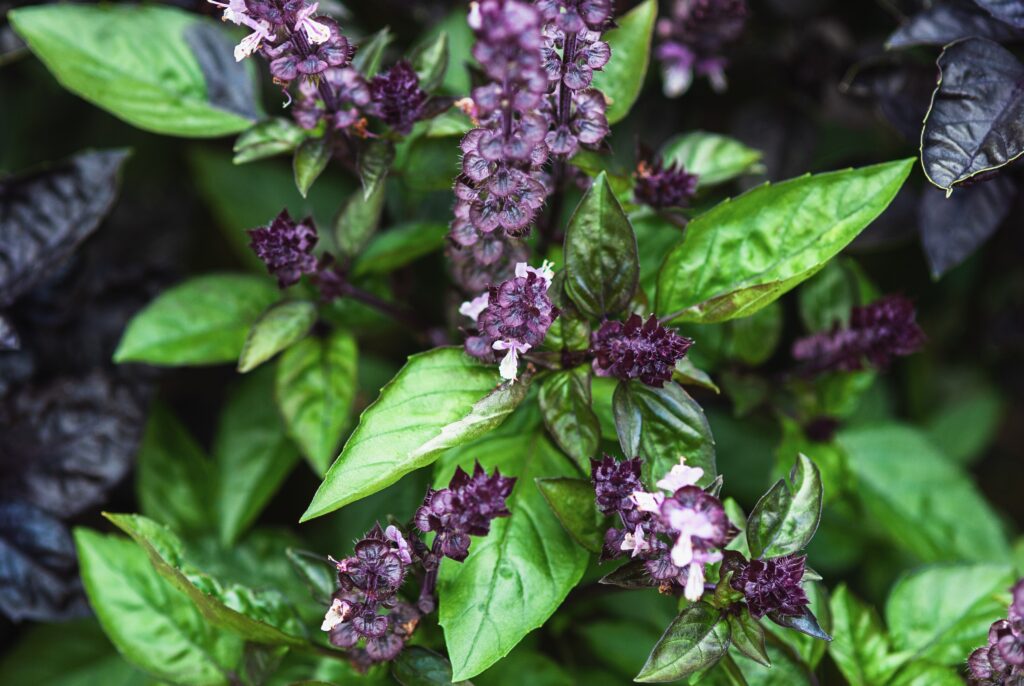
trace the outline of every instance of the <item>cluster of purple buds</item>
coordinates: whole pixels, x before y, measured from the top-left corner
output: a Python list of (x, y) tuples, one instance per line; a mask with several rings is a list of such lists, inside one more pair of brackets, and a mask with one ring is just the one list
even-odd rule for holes
[(388, 70), (374, 77), (369, 84), (370, 101), (369, 112), (385, 123), (398, 133), (407, 134), (411, 131), (413, 124), (422, 119), (429, 99), (427, 93), (421, 89), (418, 76), (410, 63), (404, 60), (398, 62)]
[(520, 355), (541, 344), (559, 312), (550, 299), (548, 291), (554, 275), (550, 263), (544, 262), (539, 269), (520, 263), (516, 266), (515, 276), (470, 301), (463, 303), (459, 311), (475, 322), (476, 332), (465, 339), (465, 349), (468, 354), (489, 362), (496, 361), (498, 353), (505, 352), (500, 364), (501, 378), (513, 381), (517, 378)]
[(836, 326), (833, 330), (816, 334), (796, 341), (792, 350), (795, 359), (804, 363), (808, 371), (812, 373), (828, 371), (853, 371), (862, 369), (866, 362), (875, 367), (883, 368), (889, 365), (894, 357), (910, 355), (918, 350), (926, 340), (925, 334), (916, 322), (916, 313), (912, 302), (902, 296), (890, 295), (863, 307), (854, 307), (851, 314), (849, 325), (845, 327)]
[(280, 287), (284, 289), (298, 282), (302, 276), (315, 274), (318, 270), (318, 261), (312, 252), (318, 240), (317, 231), (310, 216), (296, 223), (285, 208), (268, 226), (247, 231), (251, 239), (250, 245), (257, 256), (266, 266), (270, 274), (277, 278)]
[(592, 460), (592, 477), (598, 506), (604, 514), (618, 515), (621, 525), (606, 531), (602, 559), (612, 559), (626, 555), (642, 560), (647, 574), (663, 593), (682, 588), (684, 596), (691, 601), (698, 601), (705, 592), (705, 566), (723, 560), (722, 550), (737, 533), (718, 498), (695, 485), (704, 475), (702, 468), (688, 467), (683, 457), (658, 483), (654, 492), (644, 491), (640, 476), (640, 458), (617, 462), (607, 455), (603, 460)]
[(697, 175), (688, 173), (684, 168), (676, 164), (665, 167), (660, 159), (653, 160), (640, 160), (634, 174), (634, 197), (637, 203), (644, 204), (656, 209), (661, 209), (687, 206), (696, 193), (699, 179)]
[(1011, 589), (1012, 601), (1007, 618), (996, 621), (990, 627), (987, 645), (979, 648), (972, 652), (968, 659), (969, 683), (973, 686), (1006, 686), (1024, 684), (1024, 578)]
[(601, 35), (611, 22), (613, 9), (612, 0), (537, 0), (536, 5), (546, 22), (544, 27), (543, 66), (552, 87), (552, 95), (548, 103), (551, 122), (545, 141), (550, 152), (555, 156), (567, 158), (576, 153), (581, 144), (590, 147), (598, 146), (609, 132), (606, 114), (606, 102), (602, 93), (591, 88), (594, 72), (603, 69), (611, 57), (611, 50), (608, 44), (601, 40)]
[(750, 613), (757, 620), (767, 615), (780, 616), (801, 616), (810, 603), (802, 584), (805, 572), (806, 557), (801, 555), (788, 555), (762, 560), (746, 560), (741, 554), (734, 551), (726, 551), (720, 574), (723, 578), (731, 571), (730, 586), (742, 594)]
[(657, 21), (656, 33), (661, 41), (655, 53), (662, 65), (664, 93), (671, 98), (686, 93), (692, 83), (695, 75), (706, 77), (717, 92), (726, 88), (725, 69), (728, 63), (724, 56), (725, 48), (738, 39), (744, 29), (748, 13), (747, 0), (671, 0), (671, 8), (668, 16)]
[(594, 372), (599, 376), (609, 376), (624, 380), (637, 379), (650, 386), (661, 387), (672, 378), (677, 361), (685, 356), (693, 341), (661, 325), (655, 316), (651, 315), (645, 323), (639, 315), (633, 313), (626, 322), (606, 321), (591, 336), (591, 350)]

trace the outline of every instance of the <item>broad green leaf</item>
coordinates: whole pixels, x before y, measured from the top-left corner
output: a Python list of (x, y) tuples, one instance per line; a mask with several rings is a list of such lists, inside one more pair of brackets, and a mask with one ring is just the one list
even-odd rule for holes
[(564, 477), (542, 478), (537, 480), (537, 485), (552, 511), (569, 535), (580, 545), (589, 551), (596, 554), (602, 551), (605, 531), (601, 528), (602, 518), (595, 505), (594, 487), (589, 480)]
[(202, 686), (226, 686), (230, 683), (228, 673), (241, 660), (243, 640), (214, 629), (185, 596), (158, 574), (149, 563), (145, 553), (131, 541), (80, 528), (74, 531), (82, 581), (91, 604), (106, 634), (126, 659), (159, 679)]
[(521, 644), (518, 648), (474, 680), (476, 686), (505, 686), (514, 683), (525, 675), (529, 675), (531, 686), (575, 686), (578, 682), (554, 659), (525, 645)]
[(797, 552), (807, 547), (816, 532), (821, 515), (823, 492), (820, 474), (817, 467), (807, 456), (799, 454), (788, 480), (780, 479), (756, 504), (747, 520), (746, 535), (751, 555), (755, 558), (783, 556)]
[[(453, 686), (451, 663), (441, 655), (421, 646), (409, 646), (402, 651), (392, 664), (391, 671), (396, 681), (403, 686)], [(473, 686), (468, 682), (462, 681), (456, 683), (466, 686)]]
[(449, 56), (448, 35), (443, 29), (431, 40), (418, 47), (411, 56), (410, 60), (420, 80), (420, 88), (429, 93), (434, 91), (440, 86), (448, 67)]
[(938, 665), (925, 662), (914, 662), (907, 665), (897, 673), (888, 686), (962, 686), (964, 682), (956, 670)]
[(515, 418), (494, 434), (450, 452), (436, 476), (435, 486), (446, 486), (456, 465), (469, 469), (477, 458), (488, 471), (498, 468), (502, 474), (518, 479), (507, 503), (511, 516), (493, 520), (488, 536), (473, 538), (468, 559), (461, 564), (448, 559), (442, 562), (438, 588), (440, 624), (443, 628), (455, 679), (471, 679), (506, 655), (527, 633), (544, 624), (583, 575), (589, 555), (570, 538), (547, 505), (534, 479), (576, 476), (572, 463), (547, 440), (536, 416), (523, 423)]
[(273, 117), (259, 122), (242, 132), (235, 141), (233, 148), (234, 155), (233, 162), (238, 165), (293, 151), (304, 141), (309, 134), (291, 120), (280, 117)]
[(337, 460), (330, 468), (301, 521), (320, 516), (384, 488), (411, 471), (431, 464), (443, 451), (481, 436), (500, 424), (525, 397), (527, 386), (525, 381), (501, 385), (496, 368), (475, 361), (458, 348), (439, 348), (412, 356), (397, 376), (382, 389), (379, 397), (364, 413)]
[(597, 452), (600, 440), (599, 420), (591, 408), (590, 370), (588, 365), (573, 369), (554, 372), (540, 383), (539, 401), (545, 425), (558, 446), (567, 454), (574, 459), (584, 472), (589, 472), (589, 461)]
[(845, 429), (837, 435), (838, 445), (847, 453), (849, 466), (857, 480), (856, 491), (872, 517), (895, 544), (924, 561), (968, 561), (989, 562), (1009, 559), (1009, 546), (999, 519), (972, 483), (969, 476), (939, 452), (919, 431), (907, 426), (893, 423)]
[(279, 291), (273, 283), (265, 278), (233, 274), (216, 274), (195, 277), (162, 293), (130, 321), (114, 355), (116, 363), (137, 362), (159, 365), (200, 365), (232, 362), (238, 359), (250, 328), (264, 310), (279, 298)]
[(688, 172), (699, 176), (699, 187), (705, 187), (725, 182), (744, 174), (756, 171), (762, 156), (761, 152), (748, 147), (735, 139), (723, 135), (701, 131), (696, 131), (671, 138), (662, 148), (661, 153), (664, 164), (678, 164)]
[(969, 464), (980, 458), (996, 438), (1006, 414), (1006, 402), (994, 384), (984, 383), (974, 387), (957, 386), (956, 392), (948, 402), (928, 418), (924, 428), (930, 441), (935, 445), (940, 446), (948, 457), (960, 464)]
[(231, 59), (232, 41), (212, 21), (173, 7), (161, 6), (53, 4), (12, 10), (8, 16), (15, 29), (65, 88), (134, 126), (157, 133), (191, 137), (217, 137), (246, 129), (258, 116), (251, 65), (237, 64)]
[(271, 399), (273, 394), (275, 371), (267, 367), (241, 380), (229, 395), (218, 425), (213, 447), (213, 455), (218, 474), (216, 502), (220, 540), (226, 545), (232, 545), (258, 516), (291, 471), (298, 459), (298, 452), (287, 436), (284, 424)]
[(267, 590), (257, 591), (235, 584), (223, 585), (216, 579), (193, 568), (186, 562), (181, 541), (170, 530), (156, 522), (139, 515), (119, 514), (105, 514), (106, 518), (130, 536), (148, 557), (153, 569), (188, 599), (201, 615), (205, 622), (252, 642), (302, 648), (308, 645), (302, 635), (305, 629), (286, 600), (276, 591)]
[(631, 225), (608, 184), (606, 176), (602, 171), (593, 182), (590, 188), (583, 197), (570, 220), (565, 236), (565, 291), (583, 313), (595, 319), (618, 313), (626, 308), (637, 288), (639, 276), (639, 265), (636, 239)]
[(765, 632), (759, 621), (753, 618), (745, 606), (741, 606), (737, 613), (728, 615), (732, 645), (744, 655), (758, 663), (767, 666), (771, 666), (765, 643)]
[(357, 53), (353, 60), (353, 66), (367, 78), (373, 77), (379, 69), (386, 49), (394, 37), (389, 28), (387, 25), (359, 44)]
[(761, 186), (722, 203), (691, 221), (681, 242), (667, 256), (658, 276), (657, 311), (675, 321), (714, 322), (747, 316), (764, 307), (818, 271), (870, 224), (890, 203), (909, 174), (915, 160), (909, 159), (856, 169), (800, 177), (774, 185)]
[(844, 585), (834, 590), (831, 605), (834, 624), (833, 639), (827, 650), (851, 686), (875, 686), (886, 683), (893, 673), (907, 657), (894, 654), (879, 620), (873, 609), (863, 604)]
[(445, 224), (432, 222), (416, 222), (391, 227), (375, 236), (361, 253), (353, 267), (353, 276), (358, 277), (370, 274), (387, 274), (426, 255), (439, 250), (444, 246), (449, 227)]
[(386, 193), (386, 182), (382, 176), (367, 195), (360, 189), (354, 190), (334, 223), (334, 232), (335, 242), (342, 255), (352, 257), (358, 255), (363, 248), (377, 230), (383, 209)]
[(657, 683), (674, 681), (711, 667), (727, 653), (730, 643), (730, 624), (722, 617), (720, 612), (705, 603), (696, 603), (684, 609), (669, 626), (652, 651), (647, 662), (634, 680), (643, 683)]
[(893, 587), (885, 607), (885, 614), (893, 645), (898, 650), (913, 654), (912, 660), (952, 666), (959, 665), (974, 648), (985, 644), (989, 628), (993, 622), (1005, 616), (1006, 607), (1001, 598), (1015, 582), (1014, 572), (1008, 564), (976, 564), (972, 565), (946, 565), (927, 567), (905, 576)]
[(613, 397), (613, 409), (620, 446), (625, 457), (642, 457), (645, 483), (653, 483), (662, 478), (683, 456), (689, 466), (702, 468), (705, 472), (699, 484), (706, 485), (716, 478), (715, 443), (708, 421), (699, 405), (676, 382), (669, 382), (662, 388), (649, 387), (637, 381), (620, 382)]
[(136, 484), (139, 503), (144, 514), (184, 533), (203, 531), (213, 527), (215, 518), (213, 513), (214, 477), (213, 465), (191, 435), (163, 405), (157, 404), (149, 416), (139, 453)]
[(656, 0), (646, 0), (625, 15), (616, 19), (617, 28), (605, 33), (603, 38), (611, 47), (611, 59), (602, 71), (594, 73), (593, 87), (604, 94), (609, 103), (607, 110), (608, 123), (614, 124), (624, 119), (637, 99), (643, 86), (649, 63), (653, 33), (658, 11)]
[(311, 301), (287, 301), (274, 304), (263, 313), (252, 326), (245, 341), (238, 363), (238, 371), (242, 373), (249, 372), (303, 338), (317, 321), (317, 306)]
[(295, 151), (293, 158), (293, 171), (296, 187), (303, 198), (307, 197), (309, 190), (315, 181), (326, 168), (332, 156), (332, 148), (329, 141), (325, 136), (320, 138), (309, 138), (302, 142)]
[(358, 350), (354, 336), (342, 330), (338, 330), (324, 338), (309, 338), (290, 348), (278, 362), (275, 389), (276, 401), (285, 421), (289, 435), (300, 447), (318, 475), (324, 474), (335, 457), (345, 428), (348, 424), (357, 386), (356, 377)]

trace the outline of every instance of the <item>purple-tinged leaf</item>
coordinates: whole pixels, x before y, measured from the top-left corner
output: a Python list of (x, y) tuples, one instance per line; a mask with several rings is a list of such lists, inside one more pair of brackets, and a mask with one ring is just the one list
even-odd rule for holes
[(1024, 4), (1017, 0), (975, 0), (978, 5), (1000, 20), (1017, 28), (1024, 28)]
[(0, 351), (15, 351), (20, 349), (20, 339), (15, 329), (9, 320), (4, 316), (0, 314)]
[(928, 110), (936, 80), (937, 70), (934, 65), (914, 63), (903, 59), (894, 60), (890, 57), (883, 60), (874, 60), (856, 65), (840, 87), (844, 93), (873, 101), (879, 112), (890, 125), (906, 140), (916, 143), (920, 140), (921, 124)]
[(970, 37), (980, 37), (1002, 42), (1020, 38), (1022, 34), (1013, 27), (997, 19), (971, 2), (957, 0), (927, 8), (913, 15), (888, 38), (886, 48), (895, 49), (926, 45), (943, 46), (960, 39)]

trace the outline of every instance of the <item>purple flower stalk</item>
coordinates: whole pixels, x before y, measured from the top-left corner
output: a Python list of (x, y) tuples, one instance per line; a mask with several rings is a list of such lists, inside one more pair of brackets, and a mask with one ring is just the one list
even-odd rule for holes
[(810, 602), (802, 586), (805, 569), (805, 555), (788, 555), (762, 560), (746, 560), (738, 553), (728, 552), (722, 567), (722, 575), (732, 569), (733, 575), (730, 584), (735, 590), (742, 592), (751, 615), (758, 620), (769, 613), (786, 616), (800, 616)]
[(421, 118), (428, 98), (427, 93), (420, 88), (418, 76), (409, 63), (403, 60), (397, 63), (387, 71), (374, 77), (370, 82), (369, 87), (371, 99), (370, 112), (376, 116), (398, 133), (407, 134), (411, 131), (413, 124)]
[(659, 158), (652, 161), (640, 160), (634, 175), (634, 197), (637, 203), (644, 204), (657, 209), (687, 206), (696, 193), (699, 177), (694, 174), (687, 173), (684, 168), (675, 164), (665, 167)]
[(645, 324), (639, 315), (632, 314), (626, 322), (606, 321), (591, 337), (591, 351), (594, 356), (593, 367), (597, 376), (611, 376), (622, 380), (637, 379), (650, 386), (661, 387), (672, 378), (676, 362), (684, 356), (691, 345), (692, 341), (662, 326), (652, 314)]
[(865, 362), (875, 367), (883, 368), (889, 365), (894, 357), (910, 355), (918, 350), (926, 340), (925, 334), (916, 322), (916, 314), (912, 302), (899, 295), (889, 295), (867, 306), (853, 308), (849, 324), (846, 328), (837, 327), (828, 332), (823, 332), (797, 340), (794, 345), (792, 352), (795, 359), (804, 363), (808, 371), (814, 373), (826, 371), (851, 371), (863, 369)]
[(279, 285), (282, 289), (297, 283), (303, 275), (316, 273), (318, 266), (317, 259), (312, 253), (318, 239), (317, 231), (311, 218), (307, 218), (297, 223), (291, 218), (287, 210), (283, 210), (267, 227), (249, 230), (250, 245), (258, 257), (266, 265), (268, 272), (277, 278)]
[(715, 91), (723, 91), (726, 87), (725, 69), (728, 63), (723, 54), (727, 46), (737, 40), (743, 31), (748, 13), (746, 0), (672, 0), (668, 16), (657, 21), (656, 33), (661, 41), (655, 53), (662, 65), (664, 93), (669, 97), (678, 97), (690, 88), (695, 75), (707, 77)]
[(548, 330), (559, 313), (550, 300), (548, 292), (553, 276), (551, 265), (546, 261), (538, 270), (520, 262), (516, 267), (515, 276), (470, 301), (464, 302), (458, 311), (475, 322), (477, 333), (468, 337), (465, 343), (466, 353), (486, 361), (496, 361), (496, 351), (506, 351), (499, 366), (502, 378), (513, 381), (517, 378), (519, 361), (517, 357), (543, 342)]
[(973, 686), (1003, 686), (1016, 685), (1024, 682), (1024, 578), (1012, 588), (1013, 600), (1008, 612), (1008, 617), (997, 621), (990, 626), (987, 645), (973, 651), (968, 659), (968, 669), (969, 683)]

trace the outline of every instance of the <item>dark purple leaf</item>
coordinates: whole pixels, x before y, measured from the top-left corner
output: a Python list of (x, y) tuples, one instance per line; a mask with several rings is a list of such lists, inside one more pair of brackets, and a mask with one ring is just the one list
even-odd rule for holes
[(975, 0), (978, 5), (1000, 20), (1018, 28), (1024, 28), (1024, 4), (1019, 0)]
[(130, 467), (140, 439), (145, 414), (144, 394), (138, 385), (125, 383), (111, 373), (97, 371), (83, 377), (60, 378), (45, 384), (27, 385), (10, 395), (0, 417), (0, 498), (17, 497), (31, 502), (58, 516), (73, 516), (101, 502), (107, 490), (122, 479)]
[(197, 22), (188, 26), (184, 31), (184, 38), (199, 66), (206, 84), (208, 100), (214, 107), (232, 112), (249, 119), (256, 120), (262, 115), (256, 104), (257, 100), (254, 81), (246, 65), (235, 60), (230, 49), (231, 39), (218, 25), (207, 22)]
[(784, 615), (777, 612), (769, 613), (768, 618), (772, 621), (780, 626), (795, 630), (817, 639), (828, 641), (832, 640), (830, 635), (821, 628), (817, 619), (809, 607), (804, 607), (801, 615), (794, 616)]
[(1002, 42), (1020, 38), (1021, 32), (998, 20), (971, 2), (963, 1), (954, 1), (933, 6), (913, 15), (889, 37), (885, 47), (892, 49), (897, 49), (923, 45), (946, 45), (958, 39), (976, 36)]
[(8, 305), (32, 287), (45, 275), (70, 255), (77, 245), (93, 232), (113, 204), (117, 193), (119, 170), (128, 153), (122, 150), (82, 153), (66, 161), (39, 171), (11, 178), (0, 179), (0, 306)]
[(3, 500), (0, 504), (0, 612), (17, 621), (28, 619), (44, 621), (54, 621), (87, 615), (89, 611), (77, 576), (75, 547), (69, 533), (62, 522), (33, 505), (15, 500)]
[(933, 277), (938, 278), (946, 272), (961, 263), (983, 244), (1002, 223), (1007, 216), (1017, 192), (1016, 181), (1006, 176), (1000, 176), (982, 183), (962, 188), (947, 199), (940, 190), (926, 189), (921, 198), (918, 212), (922, 243)]
[(614, 571), (606, 575), (599, 580), (600, 584), (615, 586), (628, 589), (649, 589), (655, 584), (648, 573), (643, 560), (630, 560)]
[(1024, 150), (1024, 67), (1013, 54), (994, 42), (981, 38), (968, 38), (948, 46), (938, 60), (941, 75), (922, 134), (922, 162), (927, 176), (934, 184), (951, 192), (954, 187), (979, 174), (999, 168), (1017, 159)]
[(875, 102), (881, 114), (900, 135), (916, 144), (920, 141), (921, 124), (928, 110), (937, 77), (936, 66), (887, 59), (858, 65), (842, 86), (845, 92), (856, 97), (869, 99)]
[(17, 351), (20, 347), (20, 340), (15, 329), (9, 320), (4, 316), (0, 314), (0, 352), (9, 351)]

